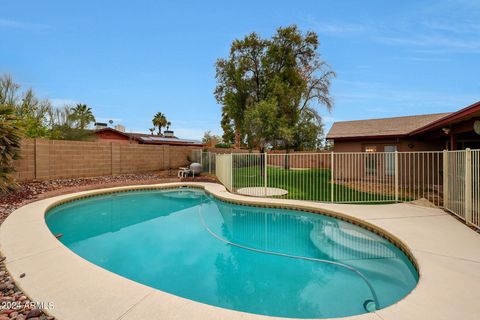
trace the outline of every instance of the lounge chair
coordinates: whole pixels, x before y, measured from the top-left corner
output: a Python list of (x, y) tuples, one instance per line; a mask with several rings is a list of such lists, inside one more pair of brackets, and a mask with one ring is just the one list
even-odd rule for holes
[(179, 170), (177, 176), (179, 178), (184, 178), (189, 176), (192, 172), (189, 167), (179, 167)]
[(197, 163), (193, 163), (188, 167), (180, 167), (178, 173), (178, 178), (184, 178), (190, 176), (190, 175), (194, 177), (200, 175), (202, 168), (201, 164)]

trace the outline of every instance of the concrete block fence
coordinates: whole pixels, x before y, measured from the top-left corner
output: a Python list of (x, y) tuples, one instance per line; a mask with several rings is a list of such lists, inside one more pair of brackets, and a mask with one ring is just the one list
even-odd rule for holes
[(34, 139), (27, 139), (22, 141), (21, 158), (15, 161), (17, 181), (35, 180), (34, 179), (42, 180), (66, 178), (89, 177), (154, 171), (176, 169), (189, 163), (188, 156), (197, 148), (184, 146), (126, 144), (120, 144), (112, 142), (92, 142)]

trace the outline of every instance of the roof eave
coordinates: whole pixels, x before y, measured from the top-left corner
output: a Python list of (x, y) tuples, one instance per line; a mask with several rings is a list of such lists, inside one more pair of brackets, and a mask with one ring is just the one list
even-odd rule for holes
[(109, 131), (110, 131), (126, 137), (130, 139), (134, 137), (127, 133), (111, 128), (100, 128), (102, 129), (97, 129), (92, 132), (95, 134), (100, 132)]
[(353, 140), (372, 139), (392, 138), (403, 138), (408, 137), (408, 134), (393, 134), (389, 135), (376, 135), (360, 136), (362, 135), (355, 136), (341, 137), (337, 137), (327, 136), (326, 139), (329, 140)]
[(197, 143), (191, 143), (173, 142), (168, 142), (162, 141), (164, 142), (155, 141), (151, 141), (139, 140), (142, 144), (157, 145), (165, 145), (184, 146), (194, 146), (203, 147), (204, 145), (205, 144)]
[(474, 112), (480, 112), (480, 101), (477, 102), (458, 111), (444, 117), (438, 120), (433, 122), (413, 131), (409, 135), (411, 136), (427, 132), (449, 124), (454, 121), (458, 120)]

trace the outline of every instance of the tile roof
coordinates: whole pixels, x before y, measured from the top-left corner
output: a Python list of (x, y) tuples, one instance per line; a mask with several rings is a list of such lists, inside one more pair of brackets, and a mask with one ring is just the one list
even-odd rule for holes
[(333, 124), (327, 135), (327, 139), (354, 138), (392, 136), (404, 136), (415, 130), (423, 127), (427, 125), (451, 114), (452, 113), (441, 113), (437, 114), (432, 114), (386, 118), (363, 120), (336, 122)]

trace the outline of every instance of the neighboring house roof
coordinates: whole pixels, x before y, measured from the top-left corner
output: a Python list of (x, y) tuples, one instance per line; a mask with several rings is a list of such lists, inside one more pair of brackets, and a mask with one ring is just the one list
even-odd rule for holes
[(441, 113), (437, 114), (432, 114), (386, 118), (363, 120), (336, 122), (333, 124), (327, 135), (326, 139), (342, 139), (365, 138), (399, 137), (406, 136), (413, 131), (439, 120), (451, 114), (452, 113)]
[(183, 139), (172, 137), (164, 137), (152, 135), (140, 135), (142, 136), (137, 136), (137, 139), (142, 142), (148, 144), (162, 144), (183, 145), (195, 145), (202, 146), (203, 144), (202, 142), (197, 140)]
[(94, 134), (107, 131), (112, 132), (125, 137), (126, 139), (130, 139), (131, 137), (130, 135), (124, 132), (111, 128), (106, 127), (108, 128), (96, 129), (90, 131), (94, 133)]
[(156, 135), (139, 133), (130, 133), (124, 132), (111, 128), (101, 128), (103, 129), (94, 130), (94, 133), (99, 133), (105, 131), (110, 131), (125, 137), (125, 139), (132, 139), (138, 141), (139, 143), (152, 144), (161, 144), (176, 145), (199, 146), (203, 146), (202, 142), (197, 140), (183, 139), (175, 137), (168, 137), (168, 138)]

